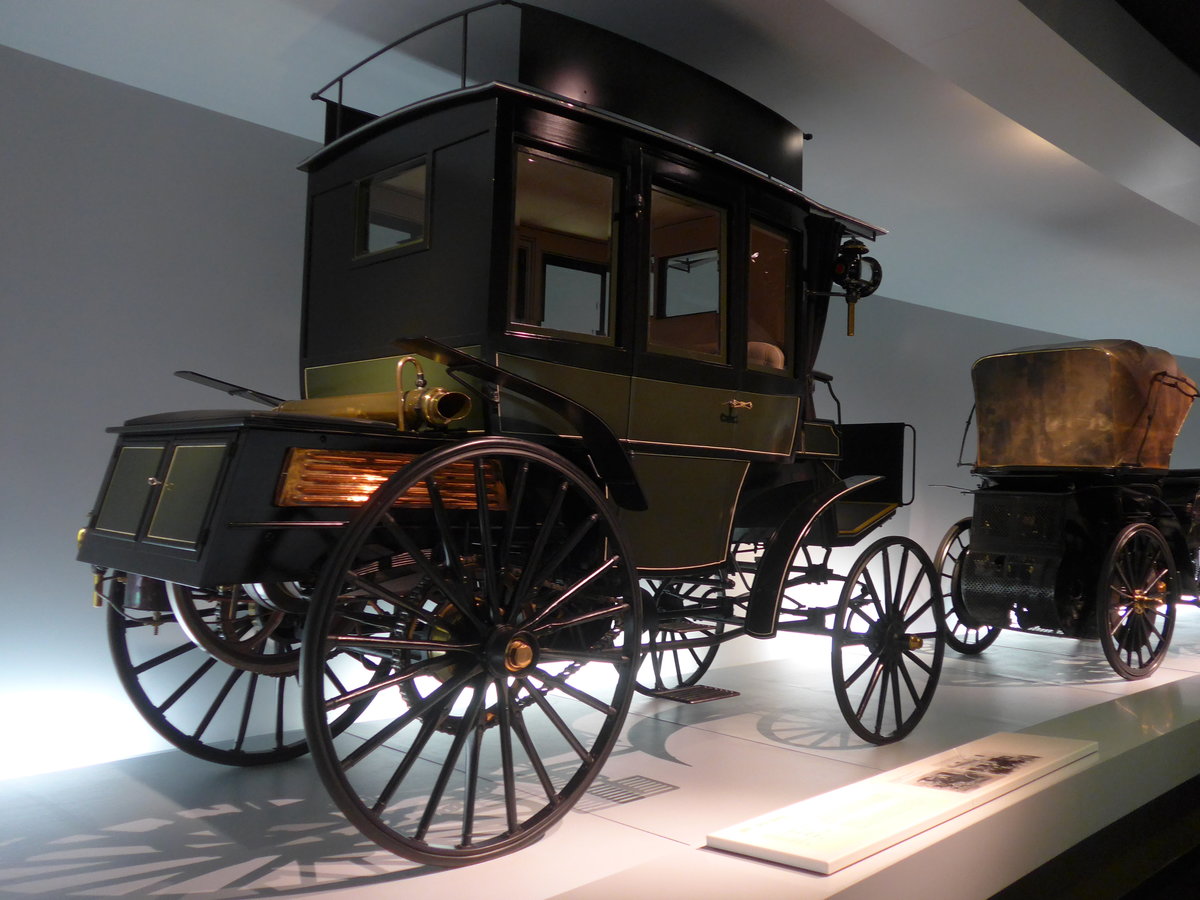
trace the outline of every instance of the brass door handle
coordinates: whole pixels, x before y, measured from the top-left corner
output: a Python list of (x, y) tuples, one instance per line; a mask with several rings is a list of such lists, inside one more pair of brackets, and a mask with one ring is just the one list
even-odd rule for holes
[(730, 399), (727, 403), (731, 410), (737, 410), (741, 409), (748, 410), (753, 410), (753, 401), (745, 401), (734, 399)]

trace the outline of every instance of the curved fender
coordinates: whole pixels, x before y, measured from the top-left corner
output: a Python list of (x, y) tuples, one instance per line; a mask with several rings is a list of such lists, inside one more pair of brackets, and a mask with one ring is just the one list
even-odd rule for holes
[(775, 635), (787, 574), (796, 551), (819, 517), (829, 509), (836, 501), (865, 486), (882, 480), (884, 476), (859, 475), (837, 482), (809, 498), (782, 521), (769, 539), (756, 571), (748, 602), (745, 631), (751, 636), (766, 639)]
[(618, 505), (627, 509), (638, 511), (647, 509), (647, 502), (636, 477), (629, 454), (618, 438), (599, 416), (583, 405), (548, 388), (459, 351), (430, 338), (415, 338), (393, 341), (393, 345), (403, 352), (421, 355), (447, 367), (447, 372), (453, 377), (460, 372), (521, 395), (546, 407), (561, 416), (579, 431), (594, 467)]

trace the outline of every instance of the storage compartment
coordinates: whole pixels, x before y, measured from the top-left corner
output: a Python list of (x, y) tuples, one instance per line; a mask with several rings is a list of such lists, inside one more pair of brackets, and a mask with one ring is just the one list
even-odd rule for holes
[(326, 451), (421, 452), (430, 446), (430, 440), (400, 434), (387, 424), (273, 412), (209, 411), (163, 414), (134, 420), (112, 430), (119, 435), (110, 466), (80, 545), (80, 561), (203, 588), (226, 584), (304, 580), (312, 578), (331, 543), (330, 532), (341, 527), (354, 511), (354, 506), (281, 506), (276, 493), (293, 448)]

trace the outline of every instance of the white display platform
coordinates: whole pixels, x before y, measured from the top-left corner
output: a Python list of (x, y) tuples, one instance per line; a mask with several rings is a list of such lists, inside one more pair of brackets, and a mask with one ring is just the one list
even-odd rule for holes
[(708, 835), (707, 846), (828, 875), (1036, 780), (1086, 756), (1096, 761), (1097, 742), (1028, 734), (998, 733), (840, 788), (810, 798)]

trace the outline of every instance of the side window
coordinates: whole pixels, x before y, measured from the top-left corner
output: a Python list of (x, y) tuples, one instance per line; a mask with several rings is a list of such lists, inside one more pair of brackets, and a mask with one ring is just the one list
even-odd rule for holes
[(751, 222), (748, 298), (747, 362), (751, 368), (780, 372), (790, 371), (792, 364), (791, 340), (794, 280), (792, 242), (788, 236), (758, 223)]
[(720, 209), (655, 188), (651, 196), (651, 276), (648, 339), (650, 350), (715, 360), (725, 360), (725, 215)]
[(428, 166), (424, 160), (384, 172), (362, 181), (359, 188), (356, 255), (361, 256), (424, 244), (426, 239), (426, 231), (428, 184)]
[(615, 178), (610, 174), (551, 155), (519, 148), (516, 158), (513, 279), (510, 315), (511, 323), (611, 343), (613, 330)]

